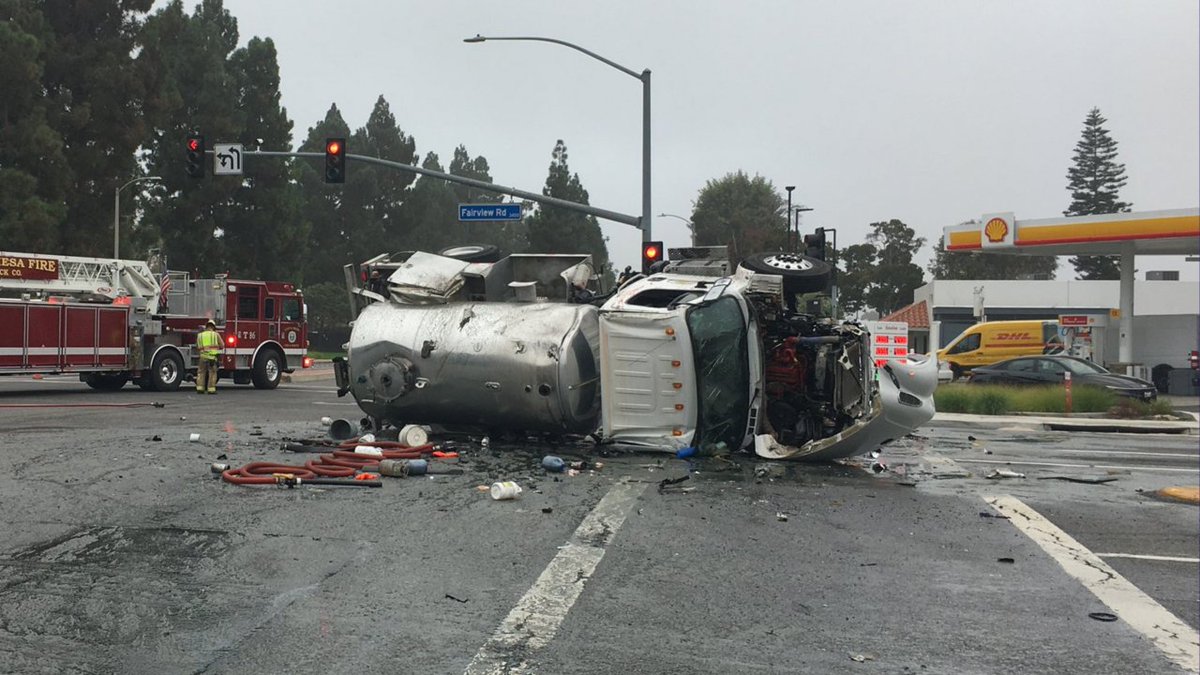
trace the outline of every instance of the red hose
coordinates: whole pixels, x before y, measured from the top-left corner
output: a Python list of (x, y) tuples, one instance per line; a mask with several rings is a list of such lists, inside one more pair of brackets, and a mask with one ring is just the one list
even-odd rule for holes
[[(318, 459), (308, 461), (302, 466), (280, 464), (269, 462), (251, 462), (241, 467), (227, 470), (221, 473), (223, 480), (236, 485), (273, 485), (281, 482), (274, 474), (289, 474), (303, 481), (320, 476), (342, 478), (351, 477), (359, 471), (377, 471), (380, 459), (415, 459), (432, 452), (435, 445), (429, 444), (409, 448), (398, 442), (371, 442), (374, 447), (395, 449), (384, 449), (381, 457), (356, 453), (350, 450), (335, 449), (332, 453), (320, 455)], [(356, 439), (340, 443), (339, 448), (354, 448), (360, 444)]]

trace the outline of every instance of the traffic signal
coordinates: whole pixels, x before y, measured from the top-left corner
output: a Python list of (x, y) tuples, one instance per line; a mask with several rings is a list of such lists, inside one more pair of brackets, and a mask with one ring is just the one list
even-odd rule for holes
[(325, 183), (344, 183), (346, 175), (345, 163), (346, 147), (344, 138), (327, 138), (325, 142)]
[(824, 228), (817, 228), (813, 234), (808, 234), (804, 235), (805, 251), (805, 255), (809, 257), (821, 260), (825, 260), (825, 232)]
[(660, 262), (664, 259), (663, 250), (663, 243), (660, 241), (651, 241), (649, 242), (643, 242), (641, 258), (642, 264), (642, 273), (647, 275), (652, 273), (652, 266)]
[(203, 135), (192, 135), (187, 138), (186, 145), (186, 172), (189, 177), (198, 178), (204, 178), (206, 171), (206, 164), (205, 160), (206, 156), (205, 139)]

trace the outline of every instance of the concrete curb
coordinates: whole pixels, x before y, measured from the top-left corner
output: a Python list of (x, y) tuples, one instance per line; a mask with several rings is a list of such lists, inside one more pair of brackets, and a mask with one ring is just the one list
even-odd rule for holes
[(935, 414), (930, 424), (944, 426), (959, 426), (995, 429), (1014, 427), (1035, 430), (1085, 431), (1098, 432), (1141, 433), (1158, 433), (1200, 435), (1200, 423), (1193, 421), (1139, 420), (1035, 416), (1031, 415), (999, 415), (995, 416), (940, 412)]

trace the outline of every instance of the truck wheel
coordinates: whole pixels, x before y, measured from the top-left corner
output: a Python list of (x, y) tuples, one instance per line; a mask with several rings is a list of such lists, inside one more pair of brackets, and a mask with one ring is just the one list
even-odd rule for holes
[(128, 380), (128, 376), (124, 374), (98, 373), (91, 373), (86, 376), (84, 381), (92, 389), (103, 391), (115, 391), (120, 389), (125, 385)]
[(439, 251), (439, 255), (453, 258), (467, 262), (495, 262), (499, 260), (500, 256), (500, 252), (499, 248), (493, 245), (467, 245), (451, 247)]
[(281, 357), (277, 351), (268, 349), (261, 352), (255, 360), (252, 373), (252, 380), (255, 388), (262, 389), (273, 389), (277, 387), (281, 379), (283, 365)]
[(751, 255), (741, 261), (740, 266), (757, 273), (778, 275), (782, 276), (785, 291), (795, 294), (826, 290), (829, 284), (831, 269), (829, 263), (796, 253), (778, 252)]
[(178, 390), (183, 378), (183, 365), (182, 360), (178, 353), (169, 350), (165, 350), (158, 353), (154, 358), (147, 376), (150, 390), (163, 392)]

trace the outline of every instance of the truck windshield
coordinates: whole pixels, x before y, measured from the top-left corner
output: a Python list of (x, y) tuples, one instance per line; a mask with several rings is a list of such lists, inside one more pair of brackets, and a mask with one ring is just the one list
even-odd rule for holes
[(739, 303), (732, 297), (722, 297), (712, 302), (691, 308), (687, 313), (687, 323), (692, 341), (698, 389), (698, 418), (695, 445), (701, 452), (721, 451), (720, 444), (730, 451), (738, 449), (745, 434), (749, 411), (749, 384), (750, 380), (746, 324)]

